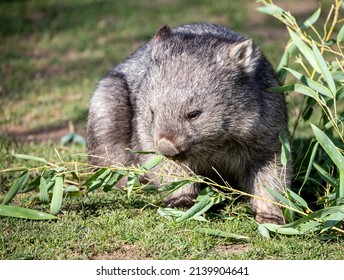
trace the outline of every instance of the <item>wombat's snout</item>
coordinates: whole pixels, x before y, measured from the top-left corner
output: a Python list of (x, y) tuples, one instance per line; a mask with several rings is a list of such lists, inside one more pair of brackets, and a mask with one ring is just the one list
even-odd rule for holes
[(177, 156), (180, 152), (176, 146), (169, 140), (165, 138), (163, 138), (159, 140), (157, 144), (157, 150), (163, 155), (167, 157), (172, 157), (170, 158)]

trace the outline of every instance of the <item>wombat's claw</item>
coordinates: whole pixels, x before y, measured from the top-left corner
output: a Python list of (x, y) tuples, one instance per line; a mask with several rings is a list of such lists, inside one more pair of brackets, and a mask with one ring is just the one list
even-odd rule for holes
[(272, 215), (267, 213), (257, 213), (255, 217), (256, 221), (261, 224), (266, 223), (270, 223), (280, 225), (285, 224), (284, 218), (276, 215)]

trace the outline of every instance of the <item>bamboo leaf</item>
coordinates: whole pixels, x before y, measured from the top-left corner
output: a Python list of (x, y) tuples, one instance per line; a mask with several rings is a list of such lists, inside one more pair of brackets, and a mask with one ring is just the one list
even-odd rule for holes
[(285, 131), (281, 131), (279, 134), (279, 138), (282, 145), (281, 154), (281, 162), (283, 166), (286, 166), (288, 161), (289, 161), (291, 156), (290, 150), (290, 144), (287, 136)]
[(293, 75), (305, 85), (309, 87), (323, 95), (332, 99), (334, 98), (332, 93), (328, 88), (317, 82), (308, 78), (302, 74), (292, 69), (288, 68), (285, 69), (290, 72)]
[(176, 222), (181, 222), (186, 220), (192, 218), (199, 216), (204, 213), (211, 208), (214, 204), (214, 200), (208, 194), (204, 194), (203, 196), (202, 192), (198, 198), (199, 200), (189, 209), (180, 217), (176, 219)]
[(269, 224), (267, 223), (263, 225), (269, 230), (269, 231), (286, 235), (299, 235), (303, 233), (298, 230), (298, 229), (290, 227), (284, 227), (280, 225), (273, 224)]
[(44, 203), (48, 203), (49, 201), (49, 197), (48, 193), (47, 184), (45, 178), (41, 176), (40, 178), (39, 193), (39, 197), (40, 201)]
[[(179, 217), (183, 215), (184, 215), (185, 211), (169, 208), (159, 208), (157, 211), (160, 215), (166, 218), (171, 219), (173, 218), (171, 217)], [(207, 220), (202, 216), (196, 216), (198, 217), (193, 217), (194, 220), (202, 221), (203, 222), (207, 222)]]
[(164, 157), (159, 155), (156, 155), (146, 162), (141, 166), (141, 169), (145, 171), (148, 171), (152, 169), (161, 163), (162, 160), (163, 162)]
[(331, 159), (341, 172), (344, 172), (344, 156), (340, 153), (338, 149), (333, 143), (327, 135), (317, 127), (315, 125), (311, 124), (312, 129), (315, 136), (319, 142), (323, 149), (324, 149)]
[(321, 12), (321, 7), (319, 7), (304, 23), (299, 27), (302, 29), (306, 29), (312, 25), (319, 19)]
[(308, 205), (306, 201), (300, 196), (294, 192), (290, 190), (287, 190), (288, 195), (296, 202), (302, 207), (307, 208), (308, 208)]
[(129, 172), (128, 176), (127, 187), (127, 191), (128, 197), (130, 196), (133, 189), (138, 187), (140, 186), (140, 182), (139, 179), (135, 173), (131, 172)]
[(344, 212), (340, 212), (340, 211), (331, 214), (324, 218), (324, 222), (323, 227), (321, 231), (322, 232), (323, 232), (334, 226), (335, 226), (343, 220), (344, 220)]
[(308, 166), (307, 169), (302, 186), (300, 188), (301, 190), (307, 181), (309, 177), (310, 173), (312, 169), (313, 164), (318, 148), (319, 144), (317, 141), (313, 147), (310, 159), (309, 160)]
[(312, 220), (315, 219), (319, 218), (321, 219), (333, 213), (338, 212), (344, 212), (344, 205), (340, 205), (342, 206), (331, 206), (327, 208), (316, 211), (306, 216), (301, 218), (298, 220), (288, 224), (281, 226), (284, 227), (295, 227), (302, 224)]
[(270, 239), (270, 235), (269, 231), (265, 226), (264, 224), (259, 224), (258, 229), (259, 233), (264, 237)]
[(248, 240), (249, 238), (250, 237), (235, 234), (219, 230), (212, 229), (206, 228), (201, 228), (197, 227), (193, 229), (196, 232), (204, 234), (217, 236), (220, 237), (235, 239), (240, 240)]
[[(102, 172), (99, 172), (100, 175), (94, 179), (90, 185), (89, 189), (88, 187), (88, 192), (91, 192), (101, 187), (102, 187), (103, 184), (106, 178), (111, 174), (112, 170), (111, 169), (103, 168), (106, 169)], [(96, 175), (98, 173), (97, 171)]]
[(301, 39), (300, 34), (293, 31), (288, 27), (288, 31), (292, 40), (296, 46), (302, 54), (307, 60), (314, 69), (318, 72), (320, 72), (320, 71), (317, 66), (316, 60), (313, 53), (311, 48)]
[(0, 205), (0, 216), (4, 216), (11, 217), (27, 219), (40, 220), (57, 219), (57, 217), (49, 214), (34, 210), (15, 206), (5, 205)]
[(337, 35), (337, 42), (341, 42), (344, 41), (344, 26), (343, 24)]
[(315, 168), (317, 172), (321, 177), (324, 180), (329, 184), (335, 188), (335, 189), (339, 188), (338, 180), (332, 176), (319, 165), (318, 164), (314, 162), (313, 165)]
[(24, 171), (19, 177), (14, 180), (12, 184), (10, 189), (6, 195), (2, 203), (3, 205), (10, 203), (11, 201), (22, 187), (23, 187), (27, 180), (29, 176), (29, 175), (28, 171)]
[(317, 64), (319, 68), (332, 93), (332, 98), (335, 98), (336, 92), (336, 88), (332, 75), (329, 70), (328, 66), (327, 66), (325, 61), (318, 48), (313, 41), (312, 46), (312, 48)]
[(265, 188), (268, 192), (271, 195), (278, 201), (279, 201), (285, 205), (290, 207), (295, 210), (299, 210), (302, 211), (302, 209), (297, 205), (292, 202), (292, 201), (285, 197), (281, 194), (273, 189), (270, 188), (266, 186), (264, 186)]
[(21, 154), (14, 154), (15, 157), (21, 159), (27, 160), (31, 160), (41, 162), (46, 164), (48, 162), (43, 158), (29, 155)]
[(62, 175), (57, 175), (59, 176), (56, 176), (51, 203), (50, 208), (50, 214), (55, 215), (56, 215), (60, 212), (62, 204), (63, 194), (63, 189), (64, 179)]

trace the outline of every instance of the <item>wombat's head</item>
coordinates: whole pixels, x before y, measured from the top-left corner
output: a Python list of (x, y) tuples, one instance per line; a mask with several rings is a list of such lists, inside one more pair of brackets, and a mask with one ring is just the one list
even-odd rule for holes
[(250, 40), (240, 37), (238, 41), (234, 42), (210, 34), (198, 35), (172, 31), (167, 27), (162, 27), (152, 40), (152, 52), (150, 65), (140, 89), (137, 102), (138, 110), (137, 121), (140, 140), (144, 150), (155, 150), (172, 159), (184, 161), (188, 159), (203, 158), (208, 158), (232, 140), (240, 141), (251, 135), (259, 119), (260, 104), (258, 91), (260, 91), (259, 82), (255, 81), (255, 72), (261, 58), (260, 53)]

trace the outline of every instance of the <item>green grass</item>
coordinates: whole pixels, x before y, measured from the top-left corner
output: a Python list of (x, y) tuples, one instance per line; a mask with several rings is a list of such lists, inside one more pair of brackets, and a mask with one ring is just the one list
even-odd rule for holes
[[(52, 162), (60, 161), (59, 156), (66, 161), (70, 160), (72, 154), (86, 151), (84, 146), (60, 146), (56, 135), (48, 141), (45, 131), (54, 131), (70, 122), (82, 131), (85, 127), (88, 99), (97, 82), (107, 70), (120, 61), (153, 35), (160, 26), (167, 24), (174, 26), (188, 22), (205, 21), (222, 24), (253, 37), (263, 50), (274, 66), (278, 63), (288, 36), (283, 26), (254, 10), (258, 5), (252, 0), (240, 1), (240, 5), (235, 1), (222, 0), (218, 1), (200, 0), (178, 1), (169, 0), (87, 1), (0, 1), (0, 78), (0, 133), (6, 132), (9, 136), (0, 135), (0, 170), (25, 164), (32, 168), (36, 165), (11, 157), (12, 153), (23, 153), (43, 157)], [(89, 195), (65, 201), (58, 221), (31, 221), (0, 217), (0, 259), (100, 259), (104, 258), (123, 259), (324, 259), (344, 259), (344, 239), (328, 241), (320, 240), (311, 234), (302, 237), (274, 235), (269, 241), (257, 233), (257, 223), (237, 205), (234, 209), (239, 213), (236, 219), (212, 219), (207, 223), (195, 221), (176, 223), (157, 214), (157, 207), (148, 205), (153, 199), (148, 196), (126, 199), (118, 192), (104, 193), (100, 191)], [(246, 242), (206, 235), (192, 231), (196, 227), (208, 227), (251, 237)], [(0, 174), (0, 202), (4, 197), (17, 173)], [(37, 204), (29, 205), (31, 194), (17, 196), (13, 204), (49, 211), (47, 206)], [(46, 140), (39, 144), (30, 141), (30, 134), (35, 134), (35, 140)], [(275, 1), (293, 6), (300, 1)], [(309, 14), (307, 10), (299, 15), (305, 19)], [(229, 215), (228, 209), (224, 209), (224, 214)], [(11, 136), (20, 142), (15, 143)]]

